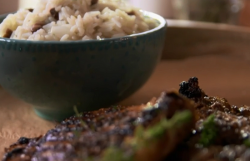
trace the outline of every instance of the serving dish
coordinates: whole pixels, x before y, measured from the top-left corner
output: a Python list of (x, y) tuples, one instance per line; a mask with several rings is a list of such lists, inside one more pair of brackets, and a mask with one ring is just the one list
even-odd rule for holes
[[(165, 37), (166, 23), (165, 19), (158, 15), (149, 12), (143, 11), (144, 15), (152, 18), (158, 21), (159, 26), (151, 30), (141, 33), (118, 38), (95, 40), (55, 42), (57, 41), (32, 41), (16, 40), (5, 38), (0, 38), (0, 84), (11, 94), (33, 105), (36, 113), (40, 116), (46, 119), (59, 120), (69, 116), (74, 113), (73, 107), (76, 106), (79, 110), (88, 111), (111, 105), (129, 96), (141, 87), (148, 79), (152, 73), (161, 56)], [(0, 16), (0, 21), (3, 20), (4, 16)]]

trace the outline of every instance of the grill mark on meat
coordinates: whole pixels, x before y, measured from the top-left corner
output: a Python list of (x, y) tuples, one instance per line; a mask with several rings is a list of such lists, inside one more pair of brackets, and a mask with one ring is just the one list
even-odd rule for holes
[(9, 161), (13, 156), (20, 154), (23, 152), (24, 148), (16, 148), (10, 152), (8, 152), (5, 156), (5, 161)]
[[(121, 106), (102, 109), (96, 111), (83, 113), (81, 116), (73, 116), (63, 121), (53, 129), (48, 131), (43, 137), (31, 139), (29, 141), (25, 138), (20, 139), (16, 144), (16, 148), (19, 143), (27, 143), (25, 150), (25, 155), (31, 159), (44, 160), (51, 160), (55, 159), (69, 161), (82, 157), (86, 159), (88, 156), (101, 157), (104, 150), (112, 146), (119, 148), (123, 147), (124, 142), (135, 136), (134, 132), (137, 126), (142, 125), (145, 129), (158, 123), (161, 117), (167, 114), (168, 110), (173, 109), (180, 110), (189, 110), (191, 106), (190, 101), (179, 95), (179, 100), (176, 100), (178, 94), (164, 93), (156, 103), (162, 104), (160, 108), (153, 108), (144, 110), (145, 106), (129, 107), (121, 107)], [(167, 153), (171, 152), (176, 145), (189, 134), (188, 130), (181, 132), (182, 127), (188, 129), (195, 126), (193, 121), (185, 123), (178, 130), (178, 137), (174, 135), (173, 140), (168, 143)], [(155, 159), (156, 161), (167, 155), (157, 152), (159, 159)], [(169, 139), (170, 134), (166, 134), (163, 141)], [(83, 120), (87, 126), (82, 125), (80, 120)], [(7, 152), (11, 152), (14, 147), (7, 149)], [(168, 104), (164, 104), (160, 102), (168, 100)], [(177, 108), (176, 104), (182, 106), (182, 108)], [(143, 155), (144, 156), (151, 155), (151, 152)], [(23, 161), (17, 154), (16, 158)], [(170, 103), (173, 101), (176, 101), (180, 103)], [(132, 150), (126, 148), (123, 150)], [(176, 130), (168, 132), (172, 133)], [(183, 101), (180, 101), (182, 97)], [(156, 102), (151, 102), (155, 104)], [(170, 107), (165, 107), (169, 105)], [(48, 154), (53, 154), (52, 156)], [(90, 127), (94, 126), (94, 128)]]
[(52, 8), (50, 11), (51, 16), (56, 20), (59, 20), (59, 12), (56, 11), (55, 8)]
[(10, 38), (13, 32), (11, 29), (7, 29), (4, 35), (2, 36), (5, 38)]

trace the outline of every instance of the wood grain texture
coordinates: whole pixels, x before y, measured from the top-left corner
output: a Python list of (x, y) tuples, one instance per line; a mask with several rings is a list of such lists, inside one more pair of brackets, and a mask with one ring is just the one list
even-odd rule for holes
[(27, 104), (17, 99), (12, 97), (6, 92), (2, 89), (0, 89), (0, 111), (1, 109), (0, 116), (0, 156), (2, 156), (4, 151), (4, 148), (13, 143), (20, 137), (22, 136), (33, 137), (39, 136), (44, 133), (49, 129), (53, 127), (54, 127), (54, 123), (43, 120), (37, 117), (34, 113), (30, 105)]

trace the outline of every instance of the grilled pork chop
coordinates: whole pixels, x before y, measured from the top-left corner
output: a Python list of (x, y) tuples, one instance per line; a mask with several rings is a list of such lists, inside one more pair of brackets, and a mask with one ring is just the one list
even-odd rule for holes
[(210, 97), (206, 95), (204, 91), (199, 87), (198, 83), (198, 79), (194, 77), (195, 78), (191, 78), (186, 82), (182, 82), (180, 85), (179, 93), (192, 100), (195, 102), (194, 106), (196, 123), (195, 127), (192, 131), (192, 135), (185, 141), (180, 144), (176, 149), (166, 160), (178, 160), (182, 161), (186, 160), (197, 161), (203, 160), (204, 161), (250, 161), (250, 141), (248, 140), (250, 133), (250, 107), (246, 106), (238, 107), (231, 105), (228, 102), (225, 98), (214, 97)]
[(124, 107), (116, 106), (95, 111), (78, 114), (63, 121), (53, 129), (49, 131), (44, 135), (36, 138), (21, 138), (14, 144), (7, 148), (3, 161), (91, 161), (128, 161), (132, 160), (141, 161), (161, 161), (175, 149), (177, 145), (190, 135), (190, 129), (194, 128), (194, 119), (193, 102), (175, 92), (165, 92), (158, 98), (145, 105), (130, 107)]
[(26, 138), (20, 138), (17, 142), (6, 149), (6, 154), (3, 160), (8, 161), (20, 160), (21, 161), (83, 161), (131, 161), (162, 161), (160, 160), (172, 161), (250, 161), (250, 107), (246, 106), (238, 107), (229, 104), (226, 99), (217, 97), (210, 97), (199, 87), (197, 78), (193, 77), (187, 81), (180, 84), (179, 94), (175, 92), (165, 92), (157, 99), (153, 100), (146, 105), (130, 107), (112, 107), (96, 111), (83, 113), (65, 120), (44, 135), (39, 137), (30, 139)]

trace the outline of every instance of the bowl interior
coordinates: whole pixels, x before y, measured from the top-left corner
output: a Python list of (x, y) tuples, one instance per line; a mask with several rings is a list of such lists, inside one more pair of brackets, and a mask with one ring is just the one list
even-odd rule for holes
[[(166, 19), (165, 19), (161, 16), (152, 12), (141, 10), (140, 10), (146, 18), (150, 18), (155, 20), (158, 25), (158, 26), (154, 28), (147, 31), (146, 31), (139, 33), (129, 35), (117, 38), (106, 38), (99, 40), (90, 40), (78, 41), (80, 40), (74, 41), (69, 41), (71, 42), (65, 41), (37, 41), (21, 40), (17, 40), (6, 38), (4, 38), (0, 37), (0, 41), (6, 41), (4, 40), (13, 41), (24, 41), (24, 43), (28, 43), (26, 42), (33, 43), (68, 43), (82, 43), (94, 41), (104, 41), (117, 40), (129, 38), (134, 37), (142, 36), (146, 34), (149, 34), (167, 27), (167, 23)], [(7, 14), (12, 14), (10, 13), (6, 14), (0, 15), (0, 23), (9, 15)]]

